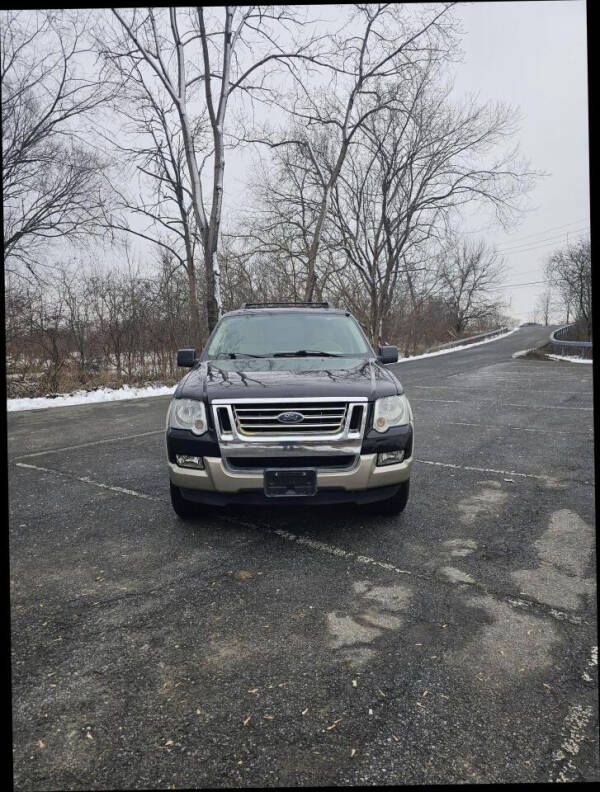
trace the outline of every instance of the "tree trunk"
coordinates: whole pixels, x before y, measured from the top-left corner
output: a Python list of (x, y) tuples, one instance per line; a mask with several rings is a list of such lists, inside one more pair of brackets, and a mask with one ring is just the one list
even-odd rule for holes
[(378, 345), (379, 345), (381, 325), (381, 320), (378, 300), (377, 299), (377, 294), (375, 290), (371, 290), (370, 300), (369, 323), (369, 329), (370, 341), (377, 352)]
[(207, 246), (204, 250), (204, 257), (206, 277), (206, 299), (205, 303), (208, 329), (209, 334), (216, 325), (220, 315), (220, 305), (217, 298), (218, 288), (218, 278), (214, 268), (215, 252)]
[(324, 187), (324, 191), (320, 205), (319, 212), (312, 241), (309, 250), (307, 268), (307, 276), (305, 294), (304, 300), (308, 302), (312, 301), (316, 282), (315, 270), (317, 254), (319, 249), (323, 226), (329, 207), (329, 199), (331, 190), (337, 180), (346, 156), (348, 148), (348, 141), (344, 140), (331, 176)]
[(191, 324), (191, 341), (195, 349), (201, 347), (201, 330), (200, 315), (197, 291), (197, 280), (194, 259), (190, 237), (187, 228), (184, 235), (186, 254), (186, 263), (185, 267), (188, 279), (188, 298), (190, 310)]
[(304, 298), (306, 302), (312, 301), (316, 284), (316, 273), (315, 275), (316, 259), (320, 243), (322, 228), (328, 209), (329, 199), (329, 191), (327, 188), (322, 199), (319, 213), (312, 241), (309, 250), (307, 268), (307, 277)]

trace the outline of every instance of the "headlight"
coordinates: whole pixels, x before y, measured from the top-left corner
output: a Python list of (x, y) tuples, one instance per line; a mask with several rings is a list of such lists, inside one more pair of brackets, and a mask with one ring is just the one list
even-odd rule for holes
[(191, 430), (194, 434), (199, 435), (207, 431), (206, 411), (204, 403), (198, 400), (186, 399), (174, 399), (171, 404), (169, 415), (169, 423), (170, 427)]
[(373, 427), (380, 432), (385, 432), (389, 427), (409, 424), (410, 418), (410, 409), (408, 401), (405, 395), (396, 395), (377, 399), (374, 404)]

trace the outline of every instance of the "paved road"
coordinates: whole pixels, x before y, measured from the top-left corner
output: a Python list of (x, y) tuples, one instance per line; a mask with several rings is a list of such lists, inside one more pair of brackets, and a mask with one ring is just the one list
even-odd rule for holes
[(548, 330), (531, 327), (489, 344), (443, 356), (396, 364), (416, 415), (416, 459), (408, 508), (399, 518), (376, 518), (357, 508), (206, 510), (196, 525), (177, 521), (169, 505), (162, 432), (167, 400), (162, 398), (9, 414), (10, 529), (14, 777), (18, 790), (256, 786), (598, 780), (592, 366), (511, 358), (513, 352), (544, 342)]

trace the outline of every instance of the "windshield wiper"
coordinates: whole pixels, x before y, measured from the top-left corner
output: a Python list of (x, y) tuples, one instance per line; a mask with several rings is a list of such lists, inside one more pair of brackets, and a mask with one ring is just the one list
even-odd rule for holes
[(287, 357), (304, 357), (308, 356), (317, 357), (347, 357), (350, 355), (344, 354), (339, 354), (315, 350), (298, 350), (293, 352), (278, 352), (267, 354), (256, 354), (236, 352), (221, 352), (216, 355), (214, 359), (227, 358), (231, 359), (244, 358), (264, 358)]
[(302, 357), (306, 356), (323, 357), (345, 357), (346, 355), (327, 352), (323, 351), (313, 350), (298, 350), (294, 352), (279, 352), (273, 353), (272, 357)]
[(269, 355), (257, 354), (244, 353), (238, 352), (221, 352), (216, 355), (215, 359), (226, 357), (231, 359), (244, 358), (264, 358), (269, 357)]

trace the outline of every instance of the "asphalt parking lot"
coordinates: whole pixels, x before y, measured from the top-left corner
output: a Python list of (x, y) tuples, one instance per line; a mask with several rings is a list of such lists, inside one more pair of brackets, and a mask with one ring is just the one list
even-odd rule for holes
[(415, 412), (415, 461), (407, 510), (398, 518), (381, 518), (355, 507), (206, 509), (192, 524), (178, 520), (170, 508), (163, 433), (168, 397), (8, 414), (14, 786), (19, 790), (335, 785), (598, 780), (597, 661), (592, 366), (512, 358), (513, 352), (545, 342), (548, 328), (524, 328), (505, 339), (454, 353), (395, 365)]

